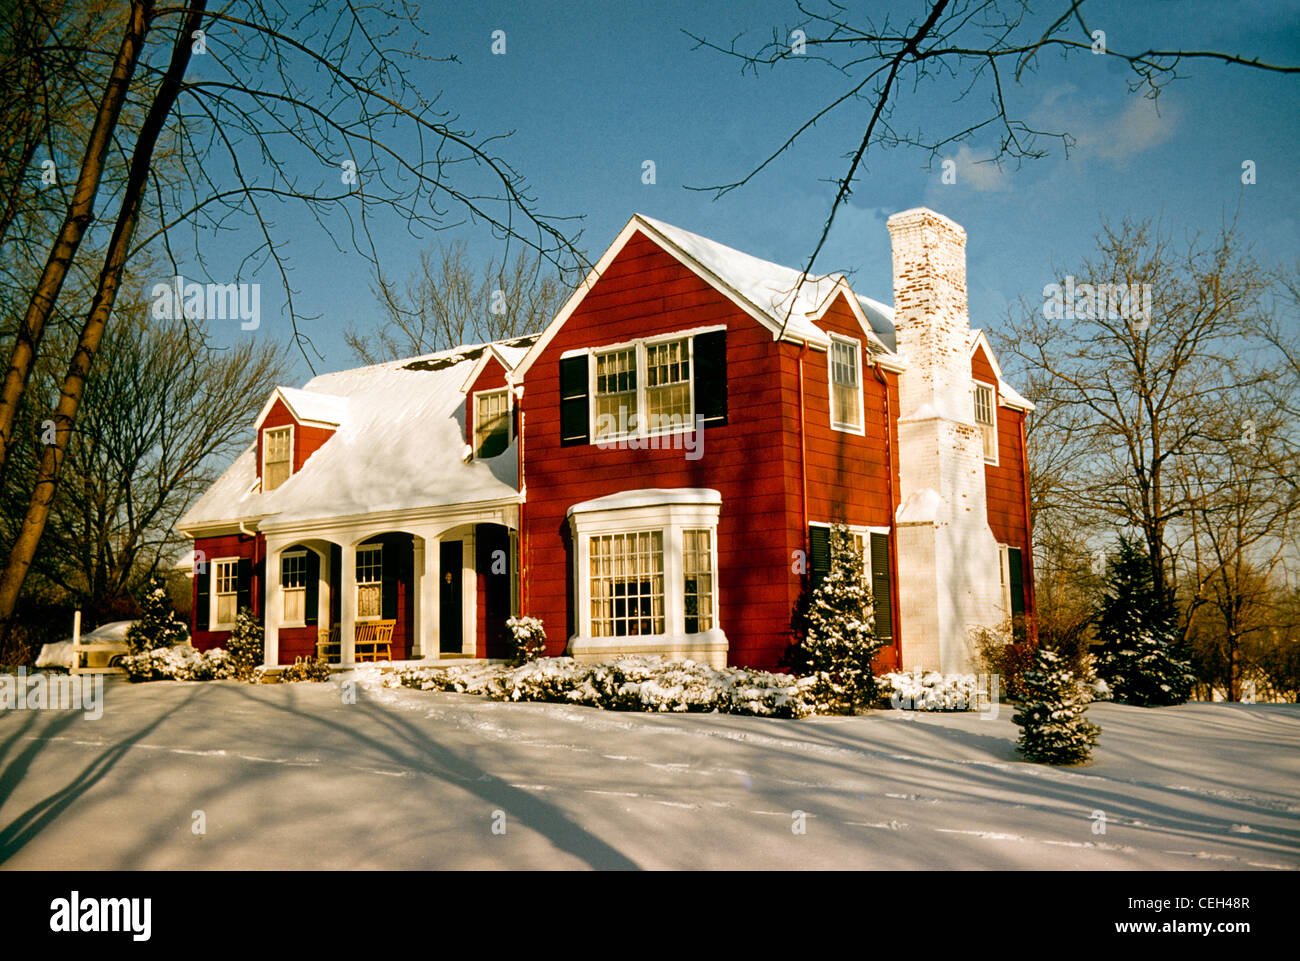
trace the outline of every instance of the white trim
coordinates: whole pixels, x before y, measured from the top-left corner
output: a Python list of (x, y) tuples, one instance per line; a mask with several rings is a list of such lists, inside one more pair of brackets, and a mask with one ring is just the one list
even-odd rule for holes
[[(830, 336), (832, 345), (826, 352), (828, 367), (828, 412), (831, 429), (865, 437), (865, 369), (863, 363), (863, 348), (860, 340), (833, 332)], [(835, 342), (852, 345), (856, 353), (855, 368), (857, 380), (858, 426), (854, 426), (837, 423), (835, 417), (834, 347)]]
[[(209, 559), (209, 575), (210, 579), (209, 592), (209, 631), (230, 631), (236, 626), (238, 616), (239, 562), (244, 559), (238, 555)], [(229, 622), (222, 623), (218, 622), (217, 613), (218, 609), (217, 572), (218, 566), (223, 563), (233, 563), (235, 567), (235, 619)]]
[[(997, 420), (998, 400), (998, 390), (996, 385), (979, 379), (972, 378), (972, 410), (975, 420), (975, 426), (981, 430), (981, 447), (984, 463), (990, 466), (999, 466), (1000, 459), (999, 442), (999, 434)], [(985, 387), (991, 392), (989, 410), (992, 421), (991, 427), (993, 440), (992, 444), (993, 452), (992, 458), (983, 453), (983, 432), (986, 425), (982, 424), (978, 418), (978, 406), (974, 401), (980, 387)]]
[[(254, 422), (254, 429), (260, 431), (264, 420), (274, 405), (277, 398), (283, 402), (296, 423), (300, 425), (318, 426), (332, 428), (336, 428), (340, 426), (342, 419), (341, 415), (336, 420), (310, 418), (302, 417), (282, 387), (275, 387)], [(348, 400), (344, 396), (294, 389), (306, 394), (318, 394), (322, 398), (329, 398), (339, 406), (345, 406)]]
[(1010, 545), (1003, 543), (998, 543), (998, 547), (1001, 587), (1001, 605), (1005, 618), (1009, 620), (1012, 616), (1011, 611), (1011, 591), (1009, 565), (1009, 551)]
[(983, 346), (985, 354), (997, 381), (997, 405), (1024, 411), (1031, 411), (1036, 409), (1035, 405), (1016, 391), (1005, 379), (995, 354), (987, 337), (982, 329), (972, 329), (971, 335), (970, 355), (972, 359), (979, 348)]
[[(355, 621), (359, 623), (379, 620), (383, 620), (383, 549), (385, 545), (381, 542), (377, 544), (356, 544), (353, 553), (353, 576), (352, 580), (355, 592)], [(366, 586), (376, 583), (379, 587), (379, 612), (374, 615), (361, 615), (359, 591), (364, 584), (357, 579), (356, 572), (363, 552), (369, 553), (374, 551), (379, 551), (379, 580), (363, 582)]]
[(498, 350), (495, 341), (484, 345), (483, 352), (473, 363), (467, 376), (460, 389), (461, 393), (467, 393), (481, 374), (490, 359), (494, 356), (503, 368), (505, 373), (505, 380), (508, 380), (514, 368), (506, 358)]
[[(585, 353), (588, 358), (588, 444), (598, 448), (634, 438), (639, 440), (695, 433), (696, 429), (696, 408), (694, 342), (697, 330), (663, 333), (621, 343), (566, 352), (566, 356), (577, 357)], [(648, 349), (655, 345), (686, 341), (686, 359), (688, 367), (689, 409), (681, 425), (652, 431), (649, 426), (648, 399)], [(636, 392), (636, 432), (615, 433), (596, 439), (597, 358), (601, 355), (632, 350), (635, 356)], [(727, 329), (725, 325), (715, 325), (709, 328), (699, 329), (698, 333)]]
[(265, 486), (267, 460), (266, 459), (269, 446), (267, 435), (274, 432), (288, 431), (289, 437), (289, 445), (288, 460), (289, 474), (281, 484), (270, 490), (277, 490), (291, 479), (295, 473), (294, 469), (296, 440), (295, 424), (260, 428), (262, 453), (261, 474), (261, 489), (263, 493), (270, 493)]
[(306, 559), (309, 548), (302, 547), (282, 550), (279, 553), (279, 566), (280, 574), (278, 580), (280, 591), (280, 603), (281, 617), (284, 618), (284, 602), (285, 590), (283, 570), (283, 564), (286, 557), (301, 556), (304, 562), (304, 586), (300, 588), (295, 588), (291, 590), (301, 590), (303, 594), (303, 619), (295, 621), (281, 620), (279, 626), (283, 628), (295, 628), (306, 627)]

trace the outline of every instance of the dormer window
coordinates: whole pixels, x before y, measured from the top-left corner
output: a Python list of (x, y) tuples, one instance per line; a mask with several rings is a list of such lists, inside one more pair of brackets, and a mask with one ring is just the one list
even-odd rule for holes
[(292, 451), (292, 427), (266, 429), (263, 433), (263, 459), (262, 486), (263, 492), (269, 492), (276, 489), (288, 479), (291, 473)]
[(482, 392), (475, 395), (475, 442), (474, 446), (475, 458), (493, 458), (505, 451), (509, 441), (509, 399), (507, 390)]

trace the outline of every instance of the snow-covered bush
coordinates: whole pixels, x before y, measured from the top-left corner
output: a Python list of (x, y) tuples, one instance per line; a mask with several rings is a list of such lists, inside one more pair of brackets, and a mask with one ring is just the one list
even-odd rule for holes
[(1085, 715), (1090, 695), (1083, 682), (1078, 679), (1056, 652), (1040, 644), (1035, 653), (1034, 667), (1025, 674), (1026, 694), (1024, 701), (1012, 720), (1022, 728), (1018, 744), (1019, 750), (1028, 760), (1057, 765), (1077, 764), (1088, 760), (1092, 746), (1096, 743), (1100, 729), (1086, 720)]
[(264, 629), (250, 609), (245, 607), (240, 609), (237, 615), (236, 623), (228, 638), (226, 647), (230, 655), (236, 676), (242, 679), (251, 677), (254, 671), (264, 660)]
[(805, 717), (812, 712), (811, 693), (812, 680), (737, 668), (717, 669), (691, 661), (671, 661), (659, 656), (630, 655), (608, 662), (587, 665), (567, 657), (538, 659), (517, 667), (470, 665), (438, 669), (415, 669), (399, 672), (392, 683), (423, 690), (432, 689), (484, 695), (499, 700), (559, 702), (616, 710), (659, 712), (712, 712), (791, 718)]
[(950, 711), (983, 710), (988, 704), (991, 693), (986, 676), (983, 683), (973, 674), (955, 674), (947, 675), (934, 671), (919, 672), (893, 672), (877, 678), (881, 703), (903, 710)]
[(530, 617), (511, 617), (506, 622), (506, 627), (510, 630), (516, 662), (523, 663), (535, 660), (545, 652), (546, 638), (541, 620)]
[(830, 569), (815, 587), (804, 592), (796, 609), (793, 624), (797, 640), (792, 652), (795, 669), (814, 678), (812, 689), (818, 713), (844, 712), (871, 705), (877, 695), (872, 662), (883, 643), (874, 631), (874, 606), (864, 573), (863, 559), (844, 525), (836, 524), (830, 529)]
[(275, 677), (278, 682), (285, 683), (305, 681), (318, 682), (326, 682), (330, 680), (330, 670), (327, 662), (315, 656), (304, 657), (296, 657), (293, 665), (287, 666)]
[(235, 668), (230, 656), (226, 650), (219, 648), (200, 653), (187, 643), (123, 656), (119, 662), (131, 681), (179, 680), (190, 681), (203, 681), (229, 678), (235, 676)]
[(185, 625), (176, 615), (169, 594), (161, 581), (155, 577), (143, 600), (140, 618), (128, 630), (124, 639), (131, 654), (136, 654), (161, 648), (168, 648), (187, 642), (189, 638), (189, 632)]

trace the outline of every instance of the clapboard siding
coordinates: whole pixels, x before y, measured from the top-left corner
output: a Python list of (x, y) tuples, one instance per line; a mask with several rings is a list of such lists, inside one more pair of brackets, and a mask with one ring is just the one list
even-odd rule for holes
[[(730, 662), (775, 668), (788, 643), (789, 618), (797, 587), (789, 575), (792, 550), (802, 547), (790, 519), (799, 517), (798, 472), (788, 470), (788, 450), (799, 446), (792, 434), (798, 402), (793, 364), (767, 331), (702, 279), (640, 234), (627, 243), (526, 374), (524, 458), (528, 497), (525, 515), (526, 613), (542, 618), (547, 630), (549, 654), (561, 654), (574, 631), (566, 511), (577, 502), (626, 490), (654, 487), (699, 487), (717, 489), (723, 497), (717, 544), (721, 624), (731, 642)], [(689, 461), (682, 449), (602, 450), (592, 445), (559, 447), (559, 358), (566, 350), (602, 346), (711, 325), (727, 326), (728, 424), (704, 431), (702, 457)]]
[[(199, 651), (225, 646), (230, 630), (199, 630), (195, 627), (199, 622), (198, 597), (200, 577), (206, 578), (210, 589), (212, 582), (212, 562), (219, 559), (240, 558), (249, 560), (252, 565), (252, 582), (250, 586), (250, 598), (253, 611), (260, 619), (262, 614), (262, 588), (264, 568), (265, 540), (260, 534), (255, 537), (236, 533), (225, 535), (195, 538), (194, 546), (196, 561), (196, 569), (192, 584), (191, 644)], [(200, 559), (204, 566), (202, 571), (197, 570), (197, 563)]]
[(265, 429), (289, 426), (293, 427), (293, 469), (295, 473), (303, 467), (309, 457), (314, 453), (335, 433), (331, 428), (299, 424), (282, 400), (278, 397), (263, 422), (257, 436), (257, 474), (260, 480), (263, 460), (263, 438)]

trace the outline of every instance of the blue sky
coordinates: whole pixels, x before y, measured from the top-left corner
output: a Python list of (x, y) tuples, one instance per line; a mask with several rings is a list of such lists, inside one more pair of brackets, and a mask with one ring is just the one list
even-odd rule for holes
[[(738, 179), (847, 81), (814, 62), (797, 62), (743, 77), (735, 60), (695, 46), (684, 30), (727, 44), (738, 33), (741, 46), (754, 46), (800, 19), (789, 0), (712, 5), (648, 0), (639, 4), (532, 2), (422, 7), (420, 50), (431, 55), (457, 54), (460, 63), (423, 63), (413, 75), (426, 97), (442, 90), (442, 105), (479, 133), (514, 131), (500, 151), (528, 180), (542, 212), (584, 216), (582, 245), (594, 261), (634, 211), (645, 213), (778, 263), (802, 267), (814, 245), (834, 193), (827, 180), (841, 172), (864, 127), (868, 107), (860, 102), (841, 109), (748, 185), (719, 200), (684, 188)], [(957, 184), (946, 184), (923, 150), (874, 151), (816, 266), (819, 271), (854, 270), (857, 290), (892, 302), (886, 218), (894, 211), (926, 204), (966, 227), (972, 327), (996, 327), (1018, 297), (1041, 300), (1041, 289), (1090, 252), (1102, 219), (1159, 218), (1177, 237), (1212, 234), (1235, 215), (1244, 238), (1265, 263), (1295, 264), (1300, 255), (1299, 79), (1203, 61), (1185, 65), (1186, 78), (1166, 87), (1157, 106), (1127, 90), (1127, 73), (1108, 57), (1048, 58), (1012, 95), (1016, 111), (1037, 125), (1069, 131), (1079, 142), (1069, 154), (1053, 143), (1046, 158), (995, 167), (978, 163), (997, 147), (992, 133), (941, 153), (957, 162)], [(1086, 3), (1089, 26), (1106, 30), (1111, 48), (1190, 47), (1242, 53), (1292, 65), (1300, 61), (1300, 10), (1294, 3), (1155, 0), (1146, 4)], [(303, 313), (322, 315), (308, 327), (325, 371), (355, 364), (340, 335), (348, 323), (365, 327), (378, 321), (369, 265), (354, 253), (340, 252), (310, 219), (286, 208), (281, 224), (292, 237), (293, 280)], [(913, 96), (910, 85), (893, 118), (898, 126), (932, 133), (985, 107), (982, 97), (954, 103), (955, 86)], [(381, 232), (386, 270), (404, 278), (435, 237), (412, 238), (396, 219)], [(276, 284), (264, 279), (260, 336), (288, 341)], [(442, 236), (465, 238), (482, 257), (501, 248), (483, 230), (467, 226)], [(250, 231), (222, 235), (231, 256), (257, 242)], [(506, 30), (506, 55), (491, 54), (491, 34)], [(1241, 184), (1244, 160), (1256, 162), (1256, 184)], [(641, 183), (645, 159), (656, 164), (656, 184)], [(914, 15), (924, 4), (890, 4), (898, 15)], [(311, 375), (295, 351), (295, 383)]]

